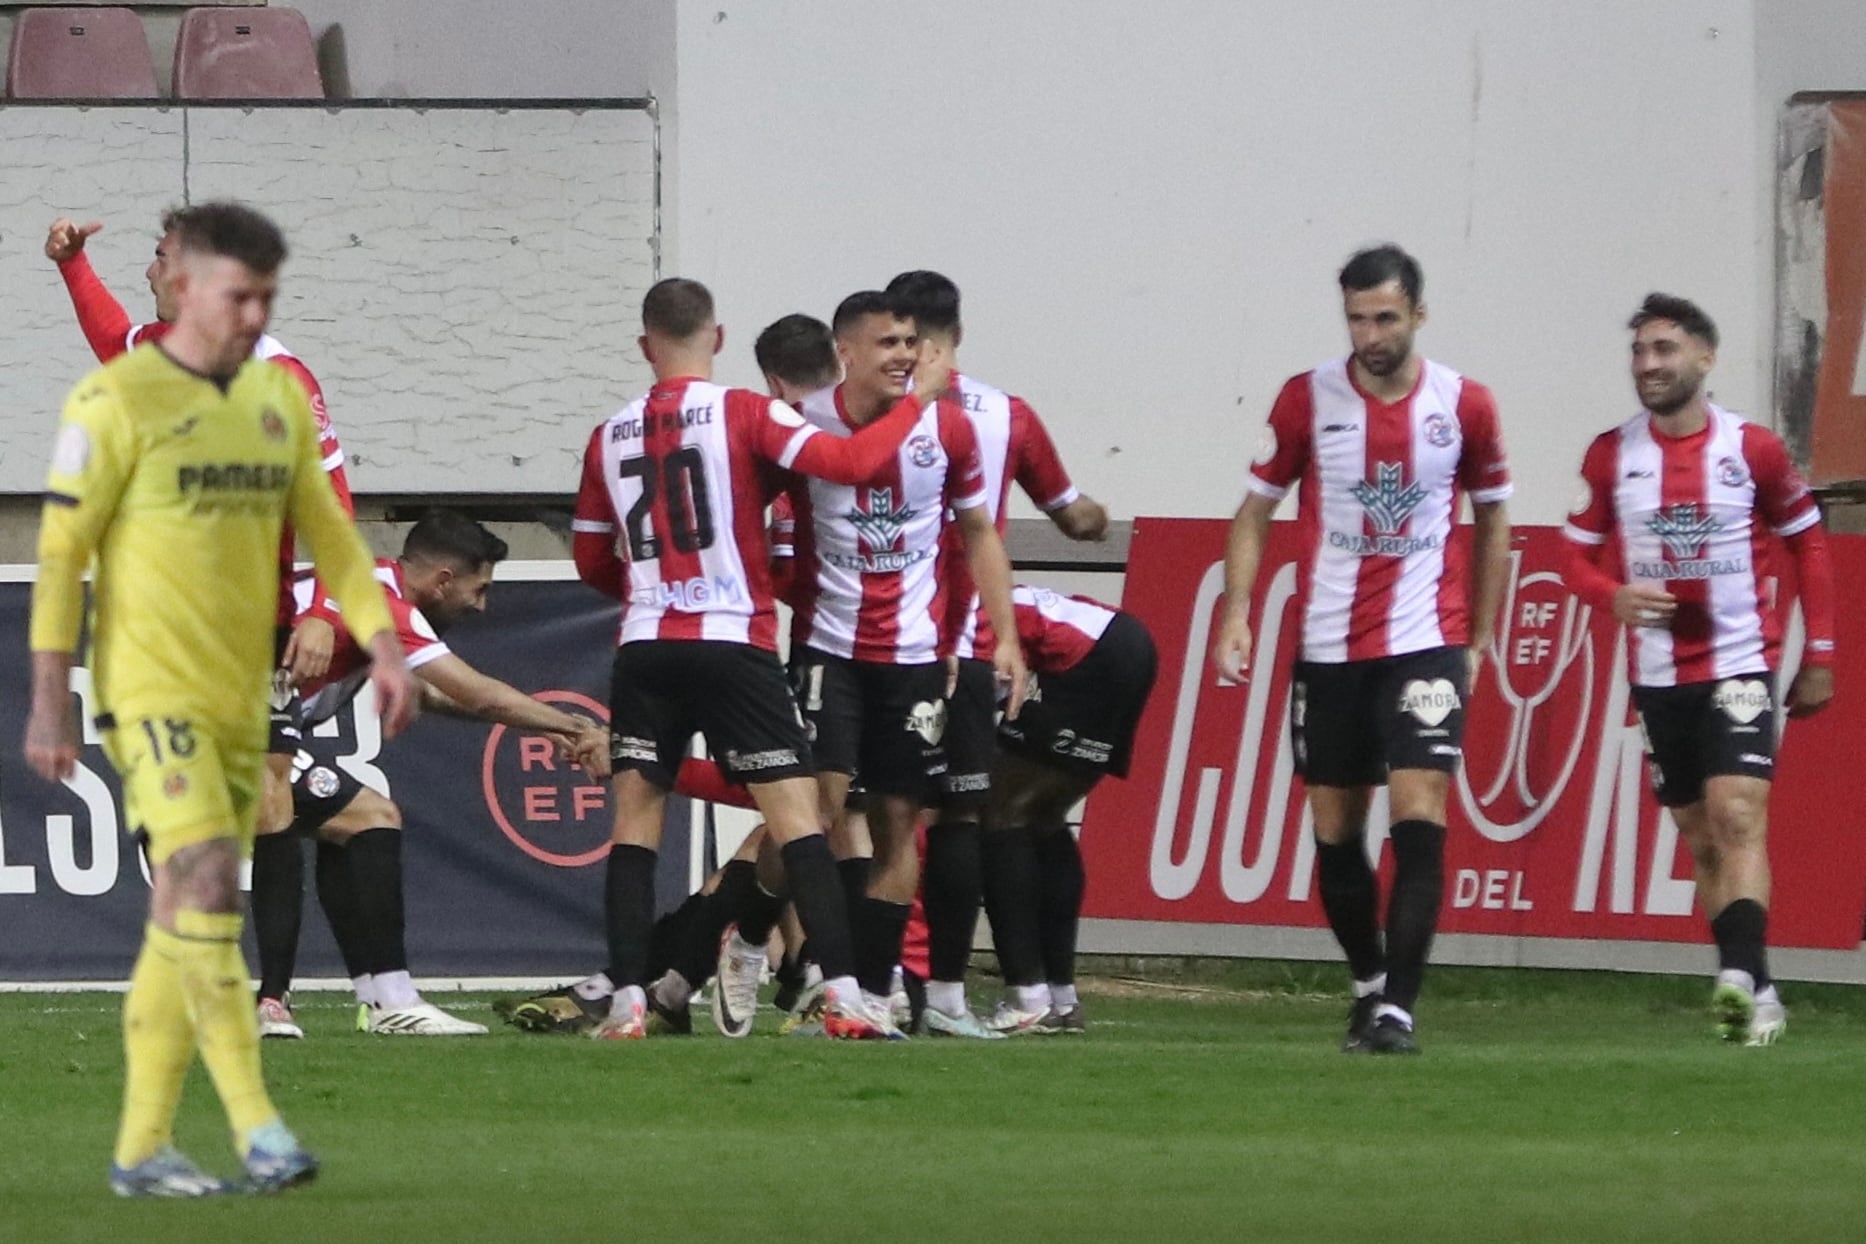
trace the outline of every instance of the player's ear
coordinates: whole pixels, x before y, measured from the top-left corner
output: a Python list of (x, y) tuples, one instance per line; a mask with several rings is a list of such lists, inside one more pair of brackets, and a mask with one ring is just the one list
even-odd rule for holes
[(1413, 322), (1415, 327), (1423, 325), (1427, 318), (1427, 308), (1425, 303), (1421, 302), (1415, 305), (1413, 316)]
[(713, 354), (718, 355), (722, 352), (725, 339), (725, 331), (723, 325), (715, 325), (714, 336)]
[(644, 358), (651, 366), (655, 364), (654, 352), (649, 335), (643, 334), (637, 340), (639, 348)]

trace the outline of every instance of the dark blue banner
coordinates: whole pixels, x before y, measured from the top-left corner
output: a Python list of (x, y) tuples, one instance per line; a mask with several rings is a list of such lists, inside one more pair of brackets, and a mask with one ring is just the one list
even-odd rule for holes
[[(603, 967), (602, 880), (610, 823), (608, 791), (555, 757), (548, 742), (510, 730), (426, 716), (399, 738), (384, 742), (366, 693), (359, 703), (318, 728), (319, 741), (336, 746), (340, 764), (396, 801), (403, 813), (409, 946), (415, 975), (526, 976), (580, 973)], [(143, 862), (123, 825), (117, 781), (94, 736), (87, 737), (77, 776), (64, 787), (48, 785), (26, 768), (20, 747), (30, 698), (27, 641), (30, 584), (0, 583), (0, 708), (0, 982), (123, 979), (140, 941), (149, 892)], [(446, 636), (453, 650), (476, 668), (568, 710), (606, 721), (615, 632), (615, 605), (573, 581), (495, 582), (487, 614), (464, 621)], [(689, 808), (672, 799), (661, 859), (661, 903), (670, 906), (686, 893), (690, 875)], [(299, 977), (343, 976), (341, 964), (307, 885), (305, 933), (298, 963)], [(83, 721), (91, 719), (88, 674), (73, 678)]]

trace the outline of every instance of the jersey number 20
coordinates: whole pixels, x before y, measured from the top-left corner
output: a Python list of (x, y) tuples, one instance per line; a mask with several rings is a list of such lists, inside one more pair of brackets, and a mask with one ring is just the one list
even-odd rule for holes
[(664, 495), (668, 529), (666, 535), (677, 552), (692, 553), (711, 547), (715, 538), (704, 460), (700, 447), (691, 445), (680, 448), (663, 459), (644, 457), (625, 459), (619, 464), (622, 479), (637, 479), (642, 493), (628, 512), (624, 523), (631, 561), (653, 560), (661, 554), (661, 537), (650, 532), (649, 518), (656, 501)]

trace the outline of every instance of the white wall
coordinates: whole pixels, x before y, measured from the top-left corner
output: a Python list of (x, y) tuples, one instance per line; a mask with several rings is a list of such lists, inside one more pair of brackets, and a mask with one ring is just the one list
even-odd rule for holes
[(713, 283), (741, 343), (773, 316), (799, 308), (825, 316), (841, 295), (917, 265), (947, 271), (967, 292), (967, 369), (1028, 396), (1048, 417), (1081, 481), (1122, 513), (1223, 514), (1236, 504), (1256, 428), (1281, 380), (1345, 348), (1332, 274), (1349, 251), (1370, 240), (1397, 239), (1423, 259), (1432, 316), (1421, 345), (1497, 389), (1520, 480), (1518, 519), (1546, 523), (1561, 517), (1585, 439), (1632, 409), (1621, 324), (1649, 288), (1669, 288), (1701, 299), (1727, 329), (1719, 398), (1759, 411), (1767, 229), (1758, 188), (1751, 10), (1746, 0), (1571, 0), (1558, 6), (1494, 2), (1285, 4), (1275, 0), (1137, 5), (1109, 0), (957, 0), (935, 7), (839, 0), (681, 4), (677, 269)]

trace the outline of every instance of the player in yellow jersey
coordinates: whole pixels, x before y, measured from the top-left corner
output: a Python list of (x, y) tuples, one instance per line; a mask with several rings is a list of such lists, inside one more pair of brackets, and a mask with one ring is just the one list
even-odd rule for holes
[(368, 552), (320, 467), (316, 426), (304, 391), (282, 370), (251, 358), (267, 321), (286, 247), (275, 225), (249, 208), (220, 202), (188, 209), (179, 216), (176, 328), (159, 343), (139, 346), (85, 378), (69, 398), (53, 452), (32, 609), (33, 702), (24, 747), (30, 767), (51, 781), (72, 775), (79, 743), (68, 680), (83, 620), (82, 575), (94, 562), (91, 664), (106, 752), (122, 777), (127, 821), (145, 841), (153, 876), (150, 918), (124, 1007), (127, 1089), (110, 1182), (124, 1196), (200, 1196), (229, 1189), (173, 1148), (172, 1122), (186, 1073), (198, 1049), (229, 1118), (249, 1190), (269, 1191), (310, 1180), (318, 1166), (280, 1119), (263, 1085), (256, 1023), (240, 948), (239, 864), (253, 837), (266, 740), (282, 523), (296, 526), (350, 627), (373, 656), (372, 677), (391, 734), (411, 719), (416, 693)]

